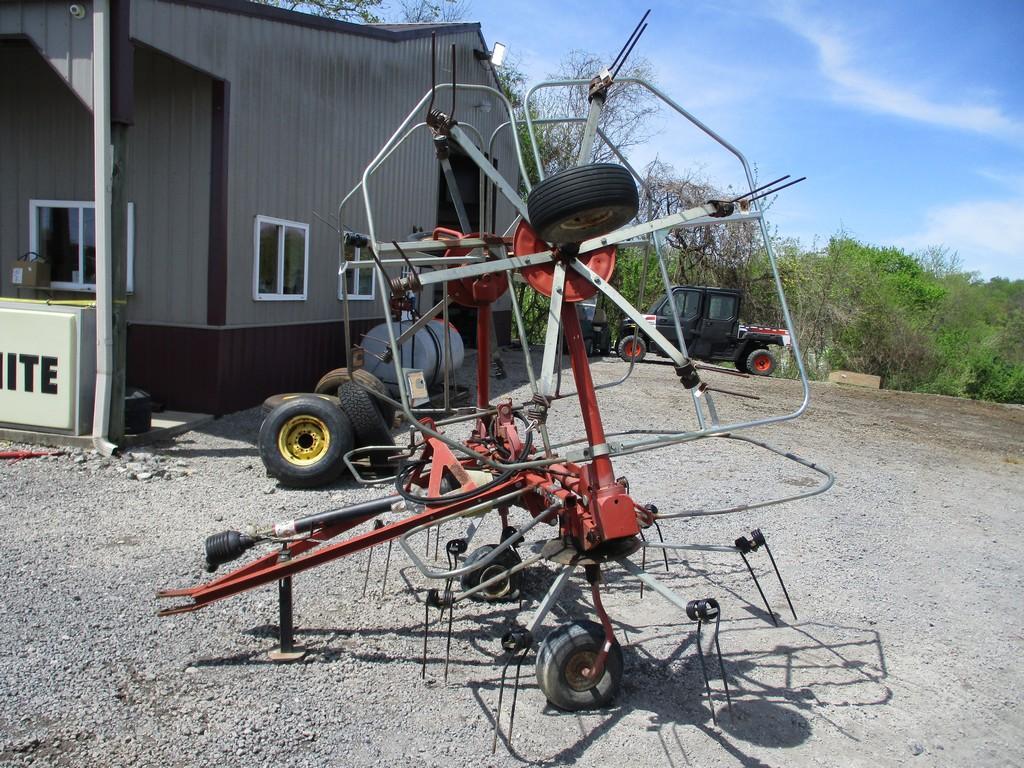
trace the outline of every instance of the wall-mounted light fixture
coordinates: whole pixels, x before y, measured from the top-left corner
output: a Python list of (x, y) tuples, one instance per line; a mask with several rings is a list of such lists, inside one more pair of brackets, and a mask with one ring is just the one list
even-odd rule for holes
[(493, 67), (498, 67), (502, 66), (506, 53), (506, 46), (500, 42), (496, 42), (491, 51), (479, 49), (474, 49), (473, 53), (475, 58), (481, 62), (489, 61)]

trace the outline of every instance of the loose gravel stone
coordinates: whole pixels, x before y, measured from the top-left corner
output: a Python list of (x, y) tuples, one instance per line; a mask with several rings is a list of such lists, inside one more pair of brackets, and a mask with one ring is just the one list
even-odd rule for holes
[[(396, 545), (383, 583), (386, 546), (298, 575), (294, 581), (297, 642), (308, 650), (304, 664), (275, 666), (266, 655), (276, 646), (276, 588), (259, 588), (184, 616), (156, 617), (155, 590), (204, 582), (202, 542), (212, 532), (306, 515), (391, 493), (344, 480), (320, 490), (284, 489), (265, 475), (255, 446), (260, 408), (236, 413), (167, 442), (109, 459), (87, 449), (0, 465), (5, 532), (0, 625), (5, 641), (0, 692), (0, 766), (449, 766), (880, 765), (1007, 765), (1022, 753), (1024, 674), (1017, 662), (1024, 616), (1021, 552), (1024, 544), (1024, 409), (935, 397), (814, 385), (807, 416), (750, 433), (836, 470), (837, 484), (828, 495), (728, 516), (665, 521), (661, 528), (668, 541), (728, 545), (755, 527), (765, 531), (801, 620), (793, 620), (763, 551), (749, 556), (781, 625), (773, 627), (741, 560), (730, 552), (677, 551), (646, 556), (650, 573), (686, 599), (714, 597), (722, 604), (721, 645), (734, 708), (730, 716), (714, 656), (709, 666), (719, 726), (711, 721), (691, 623), (682, 613), (609, 566), (603, 595), (626, 659), (622, 692), (608, 711), (565, 713), (548, 706), (534, 681), (532, 653), (522, 668), (512, 744), (490, 750), (504, 655), (497, 641), (516, 616), (524, 622), (555, 577), (552, 566), (535, 566), (524, 575), (523, 604), (461, 603), (453, 611), (450, 678), (443, 682), (447, 619), (430, 612), (426, 678), (421, 676), (425, 590), (430, 586)], [(615, 459), (616, 474), (630, 478), (632, 496), (665, 512), (723, 506), (804, 492), (819, 482), (813, 472), (746, 445), (718, 438)], [(691, 402), (669, 365), (640, 364), (626, 385), (599, 393), (606, 432), (693, 428)], [(760, 397), (759, 401), (715, 396), (721, 418), (735, 422), (796, 410), (802, 397), (796, 382), (705, 374), (712, 384)], [(576, 617), (593, 618), (586, 581), (575, 577), (537, 636)], [(554, 403), (547, 422), (555, 439), (581, 434), (577, 405), (572, 398)], [(509, 375), (494, 395), (524, 402), (530, 395), (516, 353), (505, 352)], [(617, 380), (625, 368), (617, 359), (593, 360), (597, 382)], [(484, 520), (477, 543), (497, 541), (501, 524), (493, 514)], [(441, 543), (464, 534), (465, 524), (442, 525)], [(502, 730), (508, 729), (511, 688), (503, 700)], [(538, 525), (529, 542), (553, 535)], [(409, 543), (424, 558), (425, 536)]]

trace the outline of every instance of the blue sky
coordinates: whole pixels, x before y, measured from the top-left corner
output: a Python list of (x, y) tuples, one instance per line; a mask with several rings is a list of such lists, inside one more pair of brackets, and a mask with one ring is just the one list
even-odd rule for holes
[[(780, 235), (820, 243), (841, 229), (865, 242), (914, 250), (940, 244), (957, 251), (964, 269), (989, 277), (1024, 278), (1024, 15), (1024, 0), (823, 2), (788, 0), (752, 4), (695, 0), (638, 4), (605, 0), (519, 0), (515, 3), (474, 0), (469, 18), (481, 21), (487, 42), (502, 41), (532, 82), (556, 71), (563, 52), (577, 48), (613, 58), (647, 6), (652, 8), (648, 29), (636, 51), (654, 65), (657, 86), (747, 154), (762, 181), (789, 173), (809, 180), (781, 194), (768, 216)], [(695, 168), (720, 184), (739, 184), (738, 164), (680, 120), (661, 121), (657, 137), (636, 159), (642, 163), (656, 154), (682, 171)]]

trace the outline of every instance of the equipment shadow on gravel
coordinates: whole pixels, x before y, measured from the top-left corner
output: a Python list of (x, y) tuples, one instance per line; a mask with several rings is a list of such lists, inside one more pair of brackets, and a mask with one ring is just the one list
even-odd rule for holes
[[(730, 713), (714, 662), (708, 666), (718, 723), (712, 724), (700, 669), (693, 650), (683, 663), (654, 659), (638, 644), (625, 648), (626, 668), (642, 666), (652, 684), (624, 687), (615, 708), (603, 712), (572, 714), (546, 706), (541, 717), (573, 718), (582, 737), (551, 755), (523, 754), (515, 748), (515, 732), (510, 747), (504, 732), (509, 714), (503, 713), (503, 743), (511, 756), (526, 763), (549, 766), (574, 764), (629, 713), (650, 712), (650, 724), (646, 731), (656, 732), (668, 766), (690, 764), (684, 742), (694, 739), (685, 726), (696, 728), (717, 743), (743, 766), (767, 766), (747, 751), (750, 747), (777, 749), (795, 748), (811, 737), (812, 721), (835, 730), (853, 742), (860, 741), (827, 716), (821, 705), (864, 707), (886, 706), (892, 701), (892, 691), (884, 682), (888, 675), (880, 634), (871, 629), (812, 622), (782, 626), (788, 640), (765, 652), (725, 651), (725, 668), (733, 701)], [(476, 702), (493, 727), (499, 677), (470, 684)], [(759, 626), (731, 628), (728, 634), (766, 629)], [(680, 652), (694, 643), (692, 633), (680, 642)], [(587, 728), (583, 716), (589, 720), (606, 715), (597, 725)], [(520, 715), (518, 729), (536, 727)], [(533, 681), (524, 680), (523, 688), (535, 687)]]

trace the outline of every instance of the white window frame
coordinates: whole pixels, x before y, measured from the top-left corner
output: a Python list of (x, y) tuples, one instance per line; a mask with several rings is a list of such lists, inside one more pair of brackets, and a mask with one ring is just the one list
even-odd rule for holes
[[(254, 301), (306, 301), (308, 292), (309, 248), (309, 227), (307, 223), (277, 218), (264, 215), (256, 215), (254, 222), (253, 281), (252, 285)], [(285, 241), (283, 228), (288, 227), (302, 230), (304, 235), (303, 270), (303, 289), (301, 294), (267, 293), (261, 293), (259, 288), (260, 226), (263, 222), (279, 227), (277, 263), (277, 287), (283, 290), (285, 261), (284, 255)]]
[[(95, 209), (95, 203), (91, 201), (47, 200), (29, 199), (29, 251), (39, 253), (38, 212), (40, 208), (62, 208)], [(130, 201), (127, 205), (127, 293), (134, 293), (134, 248), (135, 234), (134, 203)], [(95, 293), (95, 283), (56, 281), (50, 284), (51, 289), (57, 290)], [(82, 256), (84, 216), (79, 212), (79, 265), (82, 266)]]
[(351, 264), (363, 261), (362, 255), (360, 247), (354, 247), (354, 257), (352, 262), (345, 261), (345, 269), (339, 274), (338, 299), (342, 301), (344, 292), (344, 281), (349, 273), (353, 274), (353, 281), (356, 292), (348, 292), (347, 297), (351, 300), (364, 300), (371, 301), (375, 299), (376, 277), (373, 269), (367, 271), (371, 276), (369, 293), (362, 293), (358, 292), (359, 285), (358, 274), (365, 270), (355, 269)]

